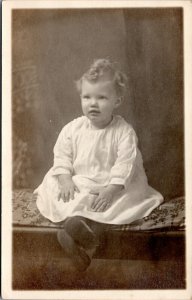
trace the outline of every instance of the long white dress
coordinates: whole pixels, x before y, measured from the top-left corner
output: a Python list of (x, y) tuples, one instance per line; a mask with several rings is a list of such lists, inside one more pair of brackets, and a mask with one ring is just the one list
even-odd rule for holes
[[(143, 166), (141, 154), (137, 146), (137, 138), (134, 130), (121, 116), (114, 116), (110, 124), (105, 129), (96, 129), (92, 127), (90, 120), (86, 117), (82, 116), (67, 124), (60, 133), (54, 148), (54, 163), (52, 167), (45, 176), (42, 183), (35, 191), (37, 195), (37, 206), (42, 215), (54, 222), (60, 222), (70, 216), (82, 216), (99, 222), (111, 224), (128, 224), (136, 220), (146, 216), (164, 200), (161, 194), (148, 185), (147, 178)], [(111, 206), (105, 212), (95, 212), (91, 210), (91, 204), (95, 196), (89, 192), (98, 192), (100, 188), (110, 184), (119, 184), (124, 185), (124, 189), (113, 197)], [(71, 174), (74, 182), (80, 191), (80, 193), (75, 193), (74, 199), (68, 202), (58, 201), (59, 190), (58, 177), (59, 174)]]

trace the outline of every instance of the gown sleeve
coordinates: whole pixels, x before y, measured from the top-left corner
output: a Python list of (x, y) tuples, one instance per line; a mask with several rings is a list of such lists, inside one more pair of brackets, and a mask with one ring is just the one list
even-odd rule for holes
[(123, 185), (126, 189), (131, 179), (135, 169), (137, 153), (138, 151), (137, 144), (138, 142), (137, 137), (133, 128), (129, 128), (125, 127), (119, 139), (118, 144), (117, 154), (117, 158), (114, 165), (113, 166), (110, 173), (110, 184), (116, 184)]
[(54, 154), (54, 162), (52, 170), (54, 175), (68, 174), (72, 174), (73, 170), (73, 164), (72, 166), (73, 156), (72, 144), (71, 133), (71, 123), (68, 123), (62, 130), (59, 135), (53, 150)]

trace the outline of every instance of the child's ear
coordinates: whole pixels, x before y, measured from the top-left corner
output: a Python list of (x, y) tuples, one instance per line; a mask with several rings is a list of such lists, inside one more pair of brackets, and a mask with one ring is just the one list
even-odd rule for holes
[(119, 107), (121, 105), (122, 101), (122, 97), (121, 97), (117, 98), (115, 105), (115, 108)]

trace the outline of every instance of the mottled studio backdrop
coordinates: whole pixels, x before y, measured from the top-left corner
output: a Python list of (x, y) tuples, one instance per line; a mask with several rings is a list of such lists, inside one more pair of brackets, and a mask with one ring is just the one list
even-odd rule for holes
[(64, 9), (45, 9), (13, 10), (12, 15), (12, 88), (13, 148), (13, 188), (29, 187), (34, 188), (40, 183), (53, 161), (53, 146), (62, 127), (72, 119), (81, 115), (81, 110), (79, 96), (74, 87), (74, 80), (78, 79), (87, 68), (94, 58), (108, 57), (119, 62), (121, 67), (129, 76), (129, 87), (125, 101), (118, 112), (129, 122), (133, 125), (139, 138), (139, 145), (143, 155), (144, 163), (150, 184), (168, 198), (184, 194), (183, 119), (183, 42), (182, 9), (178, 8), (146, 9), (132, 9), (82, 9), (78, 10)]

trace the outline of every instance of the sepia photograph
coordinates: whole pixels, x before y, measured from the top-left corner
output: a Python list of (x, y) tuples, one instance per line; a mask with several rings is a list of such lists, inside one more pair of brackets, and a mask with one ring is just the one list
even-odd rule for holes
[(2, 299), (83, 299), (191, 299), (191, 245), (191, 187), (189, 175), (192, 170), (191, 159), (191, 107), (189, 81), (191, 58), (192, 45), (191, 30), (189, 26), (192, 13), (191, 1), (79, 1), (3, 1), (3, 46), (2, 63), (3, 67), (2, 130), (3, 143), (2, 152), (3, 175), (2, 184)]

